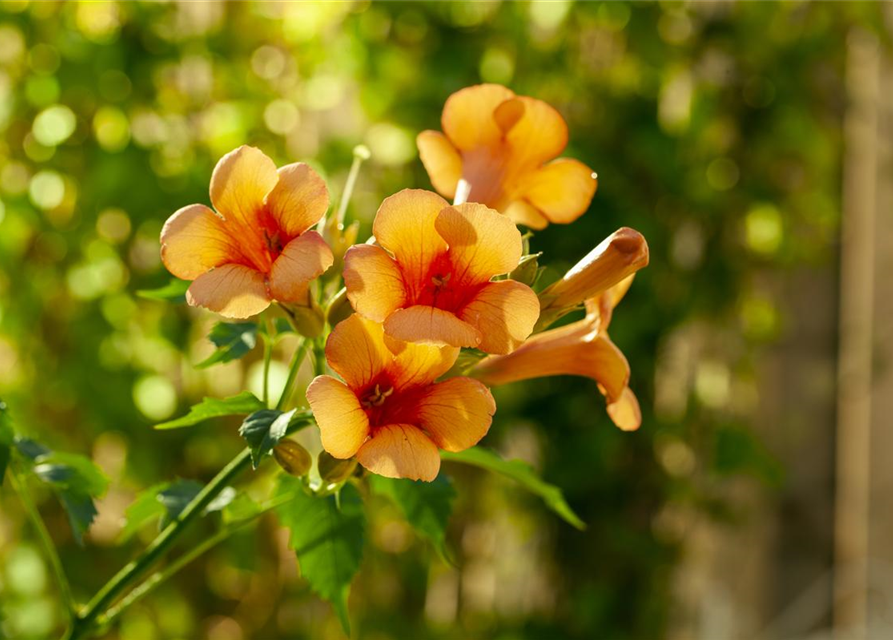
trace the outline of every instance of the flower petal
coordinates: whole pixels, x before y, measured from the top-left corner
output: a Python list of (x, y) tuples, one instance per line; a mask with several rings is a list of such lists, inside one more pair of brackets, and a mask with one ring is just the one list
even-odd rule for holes
[(476, 347), (481, 343), (482, 337), (479, 331), (450, 312), (424, 305), (417, 305), (404, 309), (400, 309), (389, 316), (384, 323), (385, 330), (390, 337), (407, 342), (417, 342), (458, 347)]
[(198, 277), (187, 290), (186, 299), (190, 305), (203, 307), (229, 318), (247, 318), (263, 311), (269, 306), (271, 301), (266, 288), (263, 274), (246, 266), (234, 264), (227, 264), (216, 268)]
[(488, 353), (499, 354), (509, 353), (529, 337), (541, 311), (537, 295), (528, 286), (510, 279), (489, 283), (482, 288), (471, 302), (458, 314), (460, 318), (481, 332), (482, 338), (478, 348)]
[(274, 262), (270, 274), (270, 288), (274, 299), (284, 302), (306, 303), (309, 282), (323, 274), (333, 263), (333, 253), (317, 231), (308, 231), (292, 240)]
[(210, 196), (215, 209), (227, 220), (231, 220), (253, 229), (259, 226), (259, 215), (263, 208), (266, 195), (275, 187), (279, 179), (275, 165), (271, 159), (258, 149), (250, 146), (242, 146), (220, 158), (213, 172), (210, 185)]
[(518, 381), (558, 375), (572, 375), (588, 377), (598, 382), (609, 403), (617, 400), (628, 383), (630, 370), (628, 363), (623, 354), (605, 334), (598, 331), (592, 319), (587, 318), (580, 321), (534, 335), (512, 353), (483, 359), (471, 370), (471, 375), (489, 385), (501, 385)]
[(439, 472), (440, 460), (437, 448), (431, 440), (415, 426), (406, 424), (395, 424), (377, 428), (372, 438), (363, 445), (357, 453), (357, 459), (361, 465), (371, 472), (388, 478), (404, 478), (415, 480), (433, 481)]
[(226, 229), (223, 220), (208, 207), (197, 203), (180, 209), (167, 220), (161, 232), (161, 259), (167, 269), (176, 277), (188, 280), (193, 280), (211, 269), (232, 261), (237, 261), (241, 256), (237, 246)]
[(291, 238), (300, 235), (321, 219), (329, 205), (329, 194), (325, 183), (318, 173), (305, 163), (295, 163), (281, 167), (278, 171), (279, 180), (266, 197), (266, 202), (269, 213), (275, 218), (280, 228)]
[(522, 253), (522, 240), (520, 232), (512, 221), (498, 212), (480, 204), (464, 204), (454, 207), (447, 207), (438, 214), (435, 224), (438, 233), (449, 244), (449, 256), (454, 269), (452, 277), (459, 286), (485, 283), (493, 276), (506, 273), (517, 267)]
[(373, 225), (373, 233), (379, 244), (394, 255), (404, 277), (410, 298), (415, 298), (427, 280), (432, 263), (447, 251), (447, 245), (435, 229), (435, 220), (439, 212), (449, 205), (446, 201), (434, 193), (422, 190), (406, 189), (385, 199), (378, 210)]
[(610, 417), (617, 427), (624, 431), (632, 431), (636, 430), (640, 427), (642, 419), (640, 407), (637, 399), (634, 393), (627, 386), (618, 399), (612, 403), (607, 404), (607, 411)]
[(381, 323), (393, 312), (406, 304), (406, 294), (402, 275), (396, 262), (380, 247), (363, 244), (352, 246), (345, 255), (343, 276), (349, 300), (355, 311), (365, 317)]
[(394, 385), (397, 390), (429, 384), (448, 371), (455, 363), (459, 354), (459, 348), (455, 347), (406, 342), (394, 339), (385, 334), (385, 342), (389, 349), (394, 355), (394, 360), (388, 370)]
[(315, 378), (307, 388), (306, 396), (320, 430), (320, 435), (324, 449), (334, 457), (342, 459), (350, 458), (357, 453), (369, 434), (369, 420), (354, 392), (341, 382), (330, 376), (323, 375)]
[(518, 225), (523, 225), (535, 230), (545, 229), (548, 225), (549, 221), (540, 211), (524, 200), (515, 200), (507, 205), (503, 213)]
[(460, 150), (467, 150), (482, 146), (488, 146), (498, 143), (502, 138), (503, 134), (493, 113), (501, 103), (514, 97), (514, 93), (506, 87), (494, 84), (481, 84), (462, 89), (451, 95), (445, 103), (442, 118), (442, 129), (451, 142)]
[(450, 199), (454, 198), (457, 184), (462, 175), (462, 160), (459, 153), (446, 136), (439, 132), (428, 130), (420, 133), (417, 138), (417, 144), (421, 160), (435, 189), (443, 196)]
[(393, 356), (385, 344), (382, 325), (364, 318), (357, 314), (353, 314), (334, 328), (327, 341), (325, 352), (329, 366), (339, 374), (353, 390), (361, 389), (373, 381), (390, 363)]
[(551, 222), (565, 224), (573, 222), (587, 210), (597, 187), (597, 181), (591, 169), (579, 161), (563, 158), (545, 165), (528, 176), (529, 182), (524, 193), (527, 200)]
[(420, 425), (429, 435), (436, 445), (442, 449), (455, 452), (464, 450), (478, 443), (488, 433), (496, 407), (495, 402), (488, 388), (480, 382), (467, 377), (454, 377), (443, 382), (432, 385), (418, 398), (414, 407)]
[(568, 128), (563, 118), (557, 110), (545, 102), (533, 98), (518, 96), (524, 105), (523, 115), (505, 136), (512, 149), (514, 156), (511, 160), (518, 166), (537, 166), (558, 156), (566, 148), (568, 137)]

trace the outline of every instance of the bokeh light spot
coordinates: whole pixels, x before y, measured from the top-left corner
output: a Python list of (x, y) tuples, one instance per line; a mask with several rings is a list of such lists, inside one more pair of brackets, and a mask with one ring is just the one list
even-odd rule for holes
[(73, 111), (64, 105), (59, 104), (49, 107), (40, 113), (34, 120), (32, 130), (37, 141), (46, 146), (55, 146), (61, 144), (74, 133), (76, 126), (76, 117)]
[(171, 416), (176, 409), (177, 401), (177, 395), (174, 386), (166, 377), (158, 375), (149, 375), (141, 378), (136, 382), (133, 388), (133, 399), (138, 409), (145, 417), (155, 421), (163, 420)]

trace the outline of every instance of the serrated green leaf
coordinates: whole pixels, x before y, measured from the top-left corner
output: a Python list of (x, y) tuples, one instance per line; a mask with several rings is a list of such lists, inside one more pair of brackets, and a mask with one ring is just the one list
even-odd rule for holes
[(76, 540), (79, 544), (83, 545), (83, 537), (89, 529), (95, 519), (97, 512), (94, 502), (90, 496), (76, 491), (65, 489), (58, 491), (59, 498), (66, 512), (68, 519)]
[(246, 415), (264, 409), (265, 405), (252, 393), (245, 391), (237, 395), (223, 399), (210, 398), (206, 397), (198, 404), (192, 406), (186, 416), (156, 425), (155, 429), (162, 430), (180, 428), (194, 425), (211, 418), (234, 415)]
[(89, 458), (76, 454), (55, 452), (32, 440), (20, 438), (15, 441), (18, 451), (31, 463), (30, 470), (42, 481), (50, 486), (60, 500), (66, 512), (76, 540), (79, 544), (83, 544), (83, 536), (89, 528), (97, 514), (93, 499), (104, 494), (108, 485), (108, 479)]
[(180, 303), (185, 302), (185, 295), (187, 290), (192, 283), (187, 281), (174, 278), (167, 284), (159, 288), (148, 290), (139, 290), (135, 292), (137, 296), (147, 299)]
[(551, 510), (577, 529), (584, 530), (587, 526), (573, 511), (567, 503), (560, 489), (544, 481), (538, 477), (531, 466), (521, 460), (504, 460), (494, 452), (480, 447), (474, 447), (458, 453), (441, 451), (442, 460), (460, 462), (498, 473), (516, 481), (523, 487), (532, 493), (540, 497)]
[(7, 412), (7, 405), (0, 398), (0, 486), (2, 486), (7, 466), (9, 461), (14, 440), (14, 431)]
[(283, 476), (280, 491), (295, 493), (295, 498), (276, 509), (280, 522), (290, 530), (290, 547), (295, 550), (299, 563), (301, 574), (317, 594), (331, 603), (345, 631), (349, 635), (349, 621), (347, 605), (350, 584), (360, 565), (364, 542), (365, 521), (360, 493), (351, 485), (345, 485), (340, 492), (340, 501), (334, 495), (319, 497), (306, 493), (300, 480), (289, 476)]
[(178, 480), (159, 492), (157, 496), (158, 501), (163, 505), (165, 512), (161, 520), (160, 529), (164, 529), (169, 524), (178, 517), (183, 510), (195, 497), (203, 488), (201, 484), (192, 480)]
[(247, 417), (241, 426), (239, 432), (250, 446), (253, 467), (256, 469), (263, 457), (270, 454), (274, 446), (285, 436), (290, 422), (296, 411), (295, 409), (285, 413), (278, 410), (264, 409), (256, 412)]
[(257, 344), (258, 326), (256, 322), (246, 322), (232, 323), (218, 322), (213, 328), (208, 337), (217, 349), (210, 357), (195, 366), (200, 369), (209, 367), (215, 364), (229, 362), (242, 357), (251, 351)]
[(407, 521), (419, 533), (429, 539), (444, 559), (448, 558), (446, 551), (446, 531), (456, 493), (451, 481), (445, 474), (441, 474), (432, 482), (425, 482), (402, 479), (393, 479), (375, 475), (369, 477), (372, 490), (376, 493), (387, 496), (399, 507)]

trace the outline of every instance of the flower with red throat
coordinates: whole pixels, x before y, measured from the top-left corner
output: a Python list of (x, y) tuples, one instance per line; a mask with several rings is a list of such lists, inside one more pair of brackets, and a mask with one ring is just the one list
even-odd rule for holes
[(481, 382), (465, 377), (454, 377), (438, 383), (433, 382), (452, 367), (458, 355), (458, 348), (400, 342), (386, 337), (381, 325), (355, 314), (335, 326), (326, 343), (326, 357), (330, 367), (341, 376), (343, 382), (327, 375), (317, 376), (308, 387), (307, 397), (320, 430), (323, 448), (335, 458), (346, 459), (354, 456), (368, 471), (388, 477), (430, 481), (437, 476), (440, 465), (439, 449), (456, 452), (473, 446), (488, 432), (496, 406), (489, 391)]
[(567, 158), (555, 159), (565, 149), (568, 139), (568, 128), (562, 116), (547, 103), (528, 97), (516, 95), (506, 87), (494, 84), (484, 84), (465, 88), (451, 95), (445, 104), (442, 116), (442, 132), (424, 131), (416, 138), (421, 159), (436, 190), (447, 198), (454, 198), (461, 179), (471, 188), (465, 201), (481, 203), (505, 213), (517, 222), (536, 229), (544, 228), (550, 223), (571, 223), (586, 211), (597, 188), (597, 180), (591, 169), (579, 161)]
[(527, 285), (511, 280), (490, 281), (492, 277), (510, 272), (518, 265), (522, 251), (522, 236), (511, 220), (480, 204), (450, 205), (436, 194), (420, 190), (404, 190), (384, 200), (374, 220), (373, 233), (380, 246), (358, 245), (349, 249), (345, 257), (344, 279), (348, 297), (356, 312), (368, 319), (384, 323), (384, 330), (390, 337), (409, 342), (422, 342), (459, 347), (476, 347), (488, 353), (508, 353), (528, 337), (539, 315), (539, 303), (536, 295)]
[(641, 425), (641, 414), (637, 399), (628, 386), (630, 368), (625, 356), (609, 338), (607, 331), (614, 308), (629, 288), (634, 276), (631, 275), (586, 302), (587, 315), (582, 320), (534, 335), (511, 354), (484, 358), (468, 373), (486, 384), (495, 386), (523, 380), (559, 375), (572, 375), (588, 377), (596, 381), (601, 392), (606, 398), (608, 414), (617, 426), (626, 431), (636, 430)]
[(329, 203), (328, 191), (321, 177), (306, 164), (296, 163), (277, 168), (271, 159), (254, 147), (242, 146), (226, 155), (217, 164), (211, 177), (210, 198), (216, 212), (205, 205), (195, 204), (180, 209), (167, 220), (161, 234), (161, 258), (167, 269), (178, 278), (193, 281), (186, 295), (189, 304), (204, 307), (230, 318), (244, 318), (263, 312), (273, 300), (300, 305), (308, 305), (309, 283), (333, 264), (332, 252), (317, 232), (308, 230), (324, 215)]

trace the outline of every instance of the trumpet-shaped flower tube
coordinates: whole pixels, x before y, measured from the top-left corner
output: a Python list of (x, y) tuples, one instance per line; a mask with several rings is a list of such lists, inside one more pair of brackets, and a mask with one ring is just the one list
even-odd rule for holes
[(453, 366), (460, 350), (453, 347), (406, 343), (387, 338), (381, 325), (354, 314), (336, 326), (326, 343), (326, 357), (331, 368), (342, 377), (343, 382), (327, 375), (317, 376), (307, 389), (307, 396), (320, 430), (323, 448), (335, 458), (346, 459), (354, 456), (368, 471), (388, 477), (430, 481), (437, 476), (440, 464), (438, 449), (457, 452), (475, 445), (488, 431), (496, 408), (490, 391), (480, 381), (465, 377), (453, 377), (439, 383), (433, 382)]
[(607, 332), (613, 310), (631, 284), (633, 276), (629, 276), (597, 297), (587, 302), (587, 314), (582, 320), (534, 335), (512, 353), (506, 355), (490, 356), (478, 362), (469, 373), (491, 387), (528, 379), (559, 375), (571, 375), (587, 377), (597, 381), (600, 392), (606, 397), (608, 414), (617, 426), (624, 430), (636, 430), (641, 424), (641, 415), (637, 399), (628, 386), (630, 371), (626, 358), (610, 339)]
[(545, 102), (515, 94), (505, 87), (494, 84), (483, 84), (459, 90), (446, 101), (442, 116), (442, 132), (424, 131), (416, 138), (421, 159), (436, 190), (447, 198), (454, 199), (460, 179), (471, 186), (466, 201), (481, 203), (508, 215), (517, 222), (536, 229), (544, 228), (550, 223), (571, 223), (586, 211), (597, 188), (597, 180), (592, 170), (579, 161), (565, 158), (555, 159), (565, 148), (568, 138), (567, 125), (559, 113)]
[(597, 297), (610, 288), (648, 264), (649, 260), (649, 251), (647, 243), (640, 233), (632, 229), (624, 227), (609, 236), (565, 274), (562, 278), (545, 289), (539, 294), (542, 310), (538, 328), (544, 328), (569, 311), (589, 300)]
[(309, 283), (333, 264), (332, 252), (317, 232), (308, 230), (324, 215), (329, 203), (328, 191), (321, 177), (306, 164), (294, 163), (277, 169), (272, 160), (255, 147), (242, 146), (222, 158), (215, 167), (210, 183), (210, 198), (215, 210), (200, 204), (193, 204), (179, 210), (167, 220), (161, 234), (161, 258), (167, 269), (178, 278), (194, 281), (186, 293), (189, 304), (204, 307), (230, 318), (245, 318), (261, 312), (274, 301), (307, 305)]
[(384, 200), (376, 216), (372, 230), (380, 246), (358, 245), (349, 249), (345, 257), (344, 279), (348, 297), (356, 312), (366, 318), (383, 323), (385, 331), (390, 337), (405, 341), (478, 348), (488, 353), (508, 353), (529, 336), (539, 315), (539, 300), (528, 286), (512, 280), (491, 281), (491, 277), (512, 271), (521, 259), (522, 243), (520, 232), (509, 219), (481, 204), (450, 205), (436, 194), (420, 190), (404, 190)]

